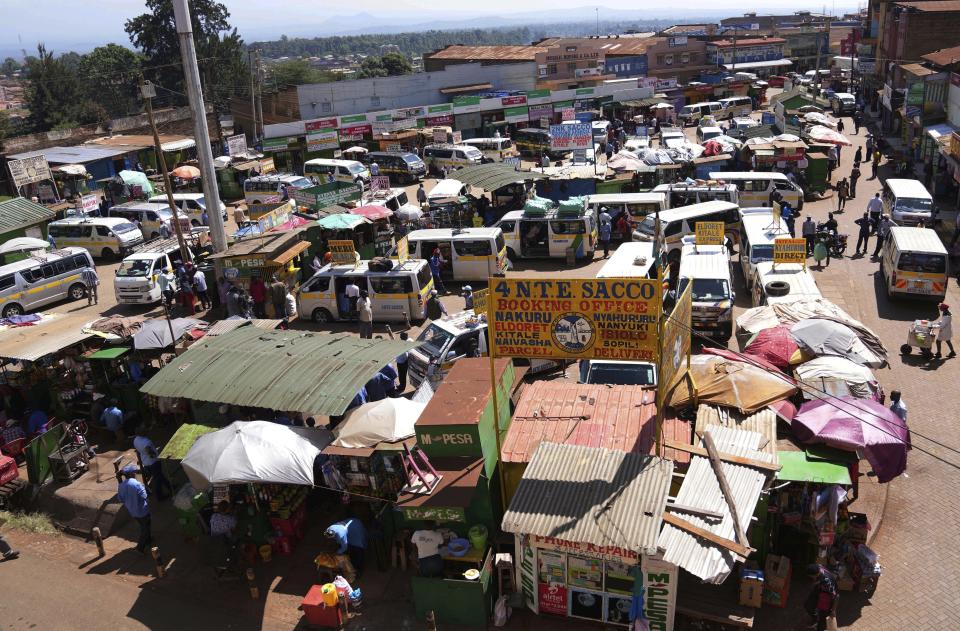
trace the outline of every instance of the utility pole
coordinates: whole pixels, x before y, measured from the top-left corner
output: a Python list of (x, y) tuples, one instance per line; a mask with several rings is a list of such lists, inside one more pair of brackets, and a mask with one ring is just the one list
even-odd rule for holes
[(181, 260), (185, 262), (191, 260), (188, 251), (181, 229), (178, 211), (173, 195), (172, 186), (165, 158), (163, 153), (159, 135), (155, 122), (151, 99), (156, 96), (156, 90), (152, 83), (143, 81), (142, 75), (139, 82), (139, 89), (144, 100), (149, 123), (153, 134), (155, 150), (158, 159), (158, 163), (162, 174), (168, 203), (173, 216), (173, 228), (177, 238), (181, 255)]
[(737, 54), (737, 43), (738, 25), (733, 25), (733, 45), (732, 62), (731, 62), (734, 66), (734, 72), (736, 72)]
[(250, 118), (252, 122), (251, 141), (251, 147), (256, 145), (257, 139), (256, 94), (255, 66), (254, 64), (253, 51), (248, 51), (248, 63), (250, 74), (250, 103), (251, 107)]
[(263, 68), (261, 58), (261, 51), (258, 49), (255, 54), (256, 56), (256, 68), (257, 88), (256, 92), (257, 96), (257, 119), (259, 122), (259, 138), (263, 138), (265, 134), (264, 129), (264, 122), (262, 106), (263, 72)]
[(210, 141), (205, 108), (200, 81), (198, 65), (189, 10), (187, 0), (173, 0), (173, 6), (176, 26), (180, 42), (181, 55), (189, 100), (192, 111), (196, 143), (201, 172), (201, 178), (214, 252), (220, 253), (226, 250), (226, 236), (223, 219), (220, 208), (220, 200)]

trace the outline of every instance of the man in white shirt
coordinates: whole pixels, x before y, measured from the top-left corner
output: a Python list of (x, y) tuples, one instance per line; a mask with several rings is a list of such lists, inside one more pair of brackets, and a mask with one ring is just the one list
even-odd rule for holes
[(192, 278), (194, 286), (194, 288), (202, 309), (208, 309), (212, 308), (212, 302), (209, 298), (207, 284), (204, 272), (197, 268)]
[(902, 397), (900, 391), (895, 390), (890, 392), (890, 399), (892, 403), (889, 410), (893, 411), (900, 419), (906, 426), (907, 420), (907, 405), (902, 401)]
[(868, 203), (866, 209), (870, 217), (874, 221), (875, 229), (880, 225), (881, 216), (883, 209), (883, 204), (878, 191), (873, 198)]
[(345, 288), (344, 292), (349, 302), (350, 319), (355, 321), (357, 318), (357, 303), (360, 296), (360, 290), (352, 278), (349, 283)]
[(159, 458), (159, 454), (152, 440), (143, 433), (138, 431), (133, 440), (133, 445), (139, 455), (143, 470), (149, 475), (148, 482), (152, 483), (152, 490), (158, 500), (164, 500), (173, 494), (172, 484), (166, 478)]
[(411, 540), (417, 547), (418, 564), (420, 576), (433, 577), (442, 575), (443, 561), (438, 549), (443, 543), (443, 536), (434, 529), (435, 525), (433, 522), (427, 522), (423, 529), (415, 531), (412, 536)]

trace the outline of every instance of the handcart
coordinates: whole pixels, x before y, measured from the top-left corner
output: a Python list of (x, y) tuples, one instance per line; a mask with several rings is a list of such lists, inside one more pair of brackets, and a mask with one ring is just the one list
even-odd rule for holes
[(923, 357), (928, 359), (933, 356), (932, 348), (935, 340), (935, 335), (936, 323), (926, 320), (915, 320), (908, 329), (907, 342), (901, 345), (900, 349), (901, 355), (909, 355), (912, 351), (912, 347), (917, 347)]

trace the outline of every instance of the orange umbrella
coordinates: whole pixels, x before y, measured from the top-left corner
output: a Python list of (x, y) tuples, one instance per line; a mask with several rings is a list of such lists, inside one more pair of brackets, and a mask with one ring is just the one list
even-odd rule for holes
[(186, 180), (198, 179), (202, 176), (200, 170), (196, 167), (184, 165), (177, 168), (172, 171), (172, 175), (178, 178)]

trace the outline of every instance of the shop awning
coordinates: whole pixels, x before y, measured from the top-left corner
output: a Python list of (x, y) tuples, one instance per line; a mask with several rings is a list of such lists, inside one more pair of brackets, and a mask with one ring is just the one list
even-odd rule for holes
[(141, 388), (142, 392), (157, 396), (176, 397), (242, 406), (325, 415), (341, 415), (356, 394), (373, 375), (403, 352), (415, 347), (415, 343), (389, 340), (364, 340), (349, 335), (301, 331), (265, 331), (253, 326), (246, 326), (194, 345), (163, 368)]
[(543, 174), (530, 171), (518, 171), (509, 165), (501, 163), (490, 163), (465, 167), (448, 174), (448, 179), (455, 179), (468, 186), (480, 188), (486, 191), (494, 191), (508, 185), (516, 183), (544, 179), (549, 177)]
[(56, 213), (48, 208), (23, 197), (17, 197), (0, 202), (0, 234), (7, 233), (55, 219)]
[(281, 254), (270, 260), (270, 263), (276, 265), (285, 265), (311, 246), (311, 243), (307, 241), (299, 241), (293, 246)]
[(161, 144), (161, 150), (165, 152), (172, 152), (192, 148), (196, 146), (196, 142), (191, 137), (179, 140), (167, 142)]
[(36, 322), (31, 326), (11, 327), (0, 332), (0, 358), (11, 360), (34, 361), (94, 337), (93, 333), (85, 333), (82, 329), (89, 321), (89, 317), (79, 316), (64, 316), (60, 314), (51, 314)]
[[(400, 493), (396, 505), (410, 517), (417, 517), (423, 519), (432, 519), (426, 516), (429, 510), (439, 510), (444, 514), (451, 516), (458, 513), (462, 516), (464, 511), (473, 501), (484, 466), (483, 458), (463, 457), (441, 457), (431, 459), (431, 463), (441, 476), (441, 480), (430, 494)], [(453, 520), (440, 518), (438, 513), (437, 521), (466, 521), (463, 517)], [(330, 453), (326, 449), (323, 453)]]
[(752, 69), (767, 68), (784, 67), (793, 65), (792, 61), (788, 59), (779, 59), (775, 60), (771, 60), (724, 65), (723, 68), (732, 71), (738, 71)]
[(954, 132), (959, 130), (947, 122), (935, 125), (925, 128), (926, 133), (934, 140), (941, 143), (941, 137), (945, 136), (949, 137)]
[(502, 521), (502, 529), (509, 533), (562, 539), (567, 541), (604, 547), (615, 546), (638, 553), (655, 554), (673, 470), (673, 462), (652, 456), (607, 449), (544, 442), (538, 447), (526, 469)]
[(777, 479), (783, 481), (812, 482), (824, 484), (836, 484), (848, 486), (852, 484), (848, 468), (845, 463), (826, 460), (814, 457), (809, 457), (805, 451), (779, 451), (778, 456), (781, 468), (777, 475)]
[(223, 335), (240, 327), (245, 326), (252, 326), (264, 330), (275, 330), (281, 324), (282, 320), (276, 319), (246, 319), (238, 317), (233, 317), (224, 320), (220, 320), (211, 325), (206, 333), (206, 337), (213, 337)]
[(393, 215), (393, 211), (383, 206), (375, 204), (370, 204), (351, 209), (347, 212), (351, 214), (362, 216), (373, 221), (383, 219), (388, 219)]
[(620, 105), (627, 107), (648, 107), (662, 103), (670, 103), (667, 99), (656, 97), (650, 97), (641, 99), (624, 101), (620, 102)]

